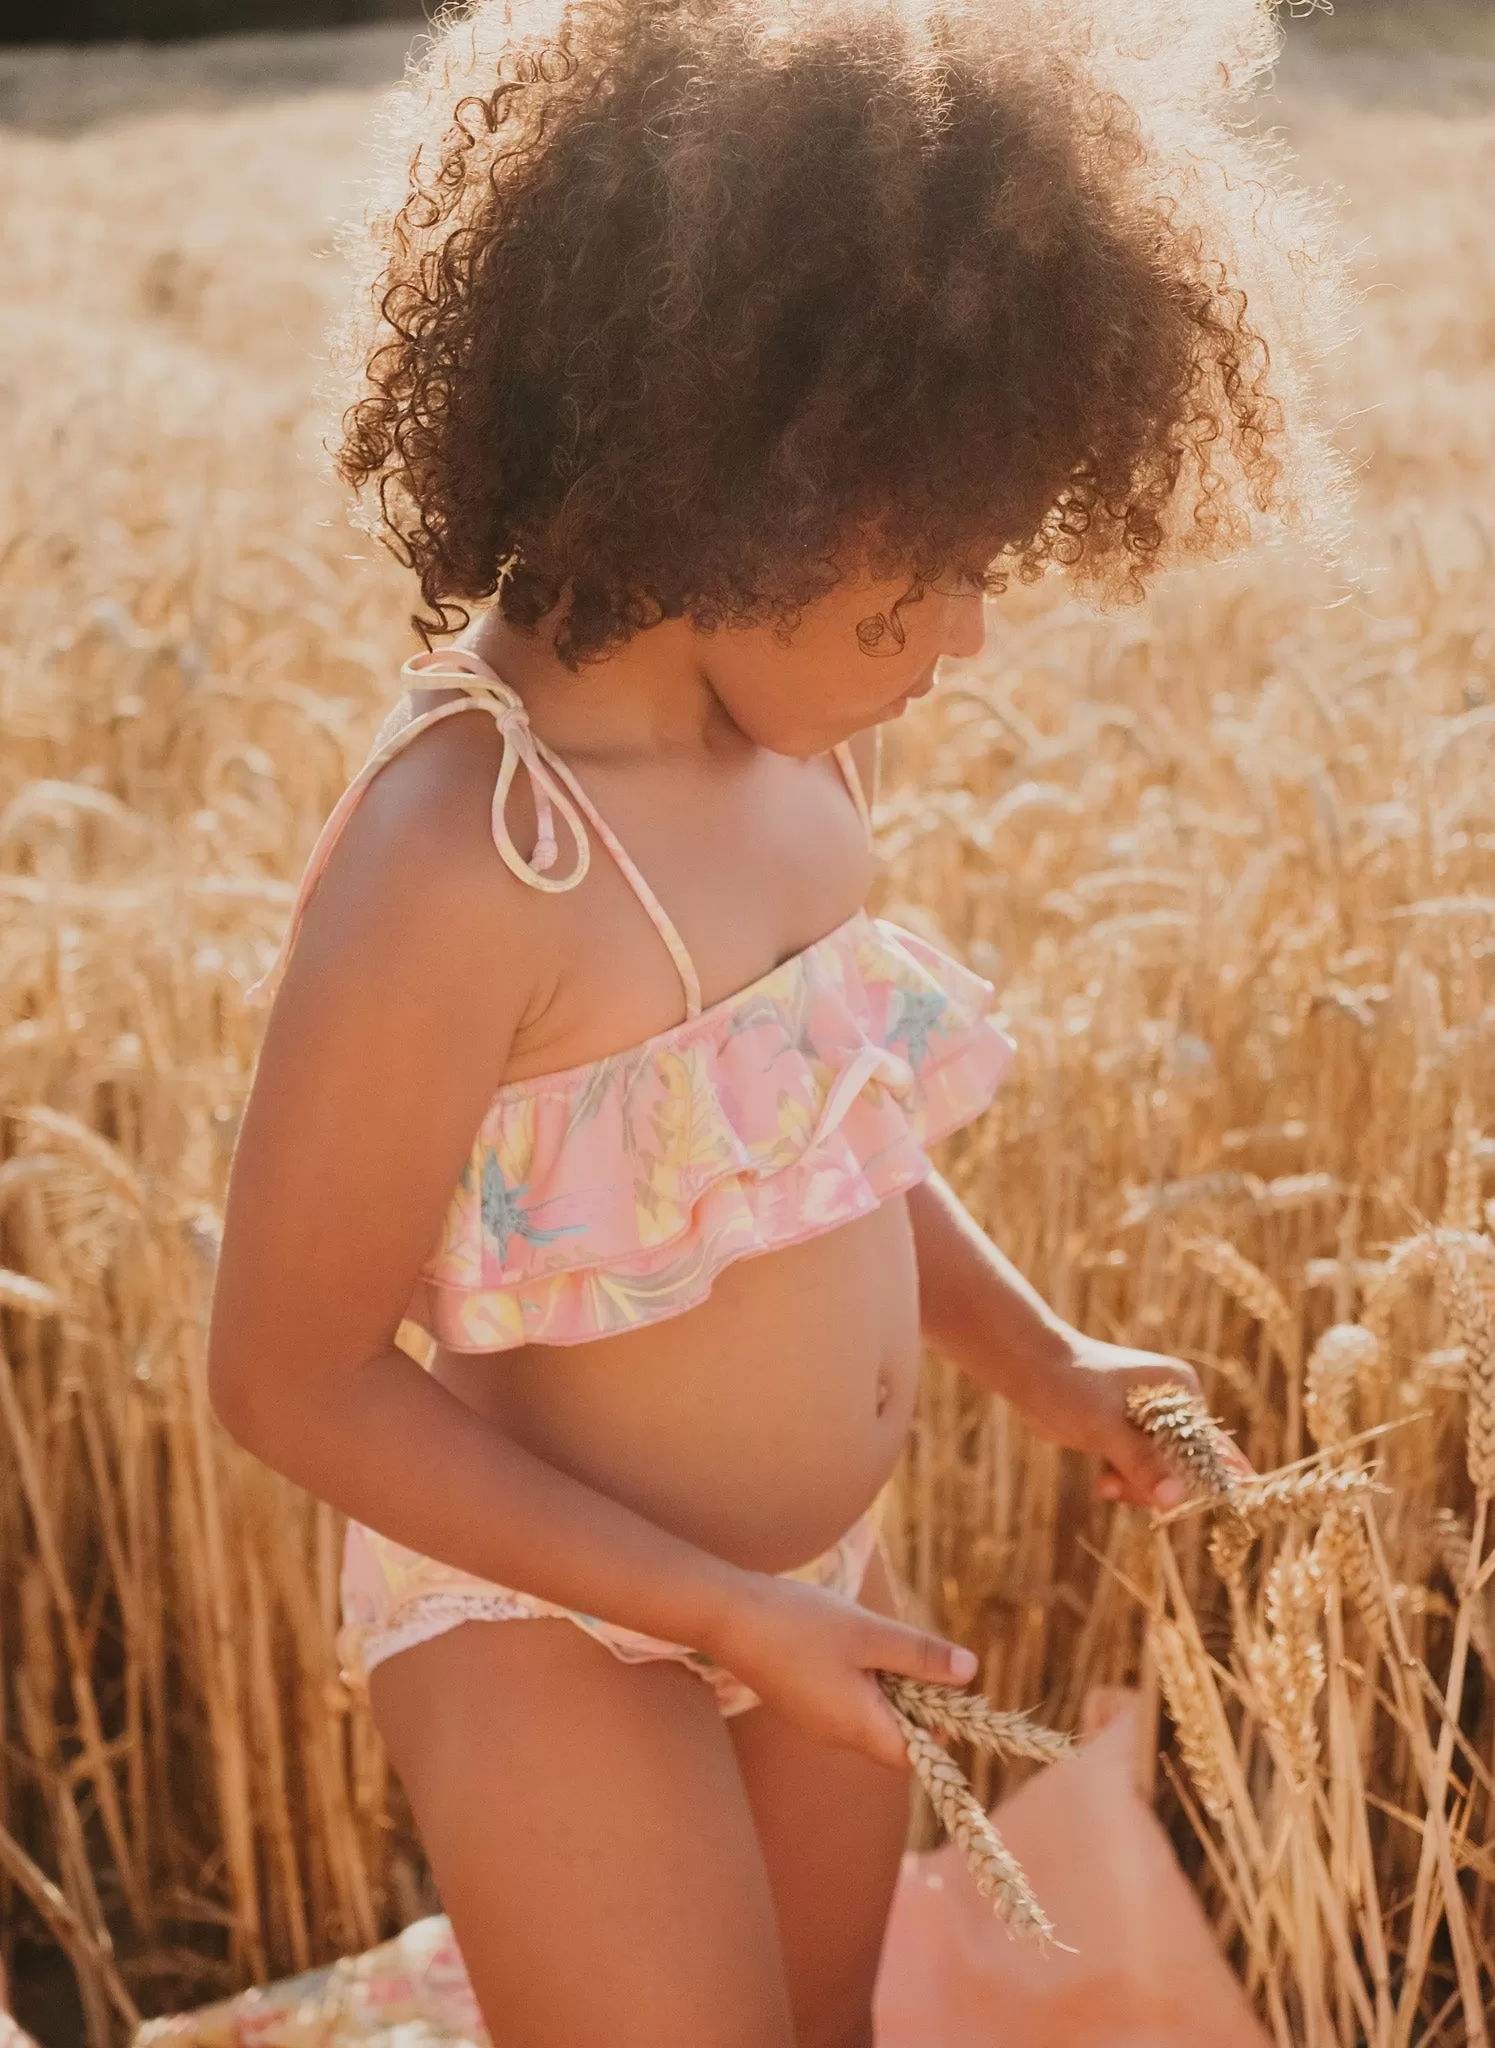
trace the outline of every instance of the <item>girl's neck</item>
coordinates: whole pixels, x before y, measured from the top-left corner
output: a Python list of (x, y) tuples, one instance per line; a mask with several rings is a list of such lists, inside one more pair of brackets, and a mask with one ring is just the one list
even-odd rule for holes
[(585, 664), (573, 674), (554, 653), (553, 630), (545, 620), (532, 633), (516, 628), (494, 606), (475, 618), (459, 639), (521, 696), (537, 733), (563, 756), (628, 757), (665, 752), (715, 756), (750, 745), (712, 687), (700, 639), (684, 621), (670, 620), (650, 629), (601, 661)]

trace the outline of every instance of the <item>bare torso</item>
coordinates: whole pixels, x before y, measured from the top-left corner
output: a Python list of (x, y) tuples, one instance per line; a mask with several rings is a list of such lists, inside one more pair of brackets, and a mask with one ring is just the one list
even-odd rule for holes
[[(897, 1198), (851, 1224), (726, 1267), (699, 1308), (639, 1329), (573, 1346), (535, 1346), (495, 1353), (436, 1352), (430, 1370), (442, 1384), (537, 1455), (675, 1533), (749, 1569), (783, 1571), (827, 1549), (871, 1502), (894, 1468), (913, 1414), (919, 1359), (917, 1267), (905, 1200)], [(708, 786), (693, 786), (668, 765), (645, 772), (565, 756), (672, 914), (696, 961), (708, 1007), (745, 986), (849, 917), (863, 901), (873, 872), (862, 826), (831, 763), (795, 761), (757, 751), (730, 765)], [(682, 1014), (679, 980), (657, 934), (613, 863), (595, 846), (591, 873), (573, 894), (549, 899), (566, 962), (534, 1028), (517, 1037), (504, 1074), (511, 1080), (567, 1069), (671, 1028)], [(757, 886), (743, 902), (741, 846), (749, 846)], [(463, 718), (431, 735), (438, 744), (461, 745)], [(417, 712), (453, 694), (434, 689), (414, 695)]]
[(684, 1538), (749, 1568), (779, 1572), (828, 1549), (870, 1502), (892, 1470), (911, 1420), (918, 1371), (917, 1278), (905, 1203), (899, 1198), (864, 1218), (789, 1249), (738, 1262), (721, 1273), (709, 1299), (695, 1310), (650, 1327), (572, 1347), (534, 1347), (497, 1354), (438, 1353), (431, 1369), (441, 1382), (535, 1453)]

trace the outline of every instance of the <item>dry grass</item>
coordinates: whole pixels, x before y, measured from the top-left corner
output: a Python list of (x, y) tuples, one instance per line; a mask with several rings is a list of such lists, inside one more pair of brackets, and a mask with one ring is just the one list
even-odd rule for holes
[[(1371, 591), (1343, 603), (1290, 559), (1258, 559), (1176, 582), (1138, 615), (1097, 620), (1048, 588), (998, 608), (988, 655), (899, 729), (879, 908), (940, 931), (1001, 982), (1023, 1058), (995, 1113), (944, 1155), (958, 1189), (1067, 1316), (1197, 1361), (1213, 1407), (1265, 1474), (1238, 1516), (1194, 1506), (1161, 1522), (1093, 1501), (1088, 1473), (933, 1361), (897, 1493), (894, 1535), (915, 1601), (982, 1651), (989, 1698), (1071, 1729), (1089, 1685), (1139, 1679), (1167, 1702), (1161, 1798), (1224, 1945), (1282, 2045), (1480, 2041), (1495, 1962), (1495, 1592), (1489, 1509), (1495, 1430), (1490, 1180), (1495, 1161), (1495, 521), (1495, 268), (1482, 193), (1495, 188), (1495, 100), (1445, 116), (1408, 106), (1410, 86), (1347, 98), (1308, 57), (1281, 95), (1307, 174), (1343, 183), (1370, 290), (1333, 399), (1360, 475)], [(307, 353), (339, 292), (329, 248), (368, 102), (327, 94), (56, 139), (0, 138), (5, 181), (0, 716), (0, 1194), (0, 1670), (0, 1913), (24, 1981), (44, 1936), (71, 1960), (89, 2042), (122, 2041), (131, 2020), (366, 1945), (432, 1902), (373, 1728), (335, 1674), (337, 1519), (227, 1444), (204, 1404), (201, 1343), (225, 1169), (261, 1022), (239, 999), (277, 933), (300, 860), (392, 696), (408, 601), (393, 568), (358, 554), (316, 466)]]

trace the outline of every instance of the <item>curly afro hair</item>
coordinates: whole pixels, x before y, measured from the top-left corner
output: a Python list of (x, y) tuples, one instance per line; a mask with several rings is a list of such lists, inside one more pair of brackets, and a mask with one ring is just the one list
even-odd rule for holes
[(493, 595), (516, 626), (554, 616), (556, 652), (573, 669), (664, 618), (791, 627), (853, 564), (921, 589), (940, 576), (976, 578), (992, 593), (1061, 565), (1099, 604), (1136, 601), (1160, 566), (1233, 554), (1266, 531), (1294, 530), (1333, 558), (1344, 528), (1347, 468), (1307, 403), (1308, 371), (1343, 328), (1344, 271), (1312, 202), (1282, 172), (1283, 147), (1226, 115), (1281, 47), (1271, 0), (988, 0), (491, 0), (441, 15), (427, 52), (387, 107), (397, 186), (366, 222), (374, 279), (342, 346), (359, 382), (334, 457), (372, 529), (420, 576), (426, 640)]

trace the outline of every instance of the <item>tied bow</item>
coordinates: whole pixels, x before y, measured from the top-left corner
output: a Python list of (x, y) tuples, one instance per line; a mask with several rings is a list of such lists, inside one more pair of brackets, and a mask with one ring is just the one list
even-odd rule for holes
[[(466, 685), (491, 713), (504, 745), (501, 766), (492, 797), (491, 820), (493, 842), (509, 869), (526, 884), (551, 892), (567, 891), (579, 884), (589, 867), (590, 849), (583, 821), (567, 790), (575, 787), (566, 767), (534, 733), (521, 697), (469, 648), (430, 649), (404, 662), (402, 679), (422, 678), (421, 687), (439, 686), (444, 679)], [(517, 767), (522, 762), (529, 776), (537, 820), (537, 840), (528, 862), (520, 853), (507, 827), (506, 805)], [(559, 855), (554, 812), (558, 807), (577, 848), (574, 865), (565, 877), (548, 879)], [(471, 689), (471, 678), (478, 680), (478, 690)]]
[[(567, 768), (532, 731), (523, 702), (477, 655), (462, 647), (427, 651), (406, 661), (400, 674), (408, 683), (417, 678), (449, 679), (463, 687), (465, 696), (398, 724), (387, 721), (372, 752), (328, 815), (307, 863), (278, 952), (268, 970), (244, 990), (245, 1001), (256, 1007), (267, 1002), (289, 957), (309, 897), (354, 808), (371, 779), (403, 747), (414, 732), (479, 704), (491, 712), (503, 743), (502, 761), (492, 800), (491, 823), (494, 844), (509, 869), (528, 886), (550, 892), (568, 891), (581, 883), (590, 863), (590, 843), (574, 795), (584, 810), (587, 802)], [(505, 815), (507, 797), (520, 761), (528, 770), (536, 808), (537, 840), (529, 862), (521, 855), (509, 832)], [(559, 858), (554, 815), (557, 808), (566, 821), (577, 852), (569, 873), (554, 880), (547, 874)]]

